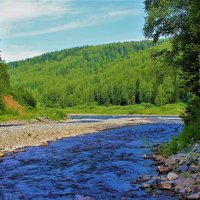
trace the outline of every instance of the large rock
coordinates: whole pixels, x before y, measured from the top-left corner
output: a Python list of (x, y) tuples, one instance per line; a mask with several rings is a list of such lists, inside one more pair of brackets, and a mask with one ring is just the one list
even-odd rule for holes
[(163, 166), (158, 166), (158, 170), (160, 173), (169, 172), (170, 170), (170, 168), (166, 166), (161, 165)]
[(191, 164), (189, 167), (188, 171), (193, 172), (198, 172), (199, 170), (199, 166), (194, 164)]
[(200, 192), (192, 194), (191, 193), (188, 197), (188, 199), (195, 200), (199, 200), (200, 198)]
[(170, 180), (175, 180), (179, 177), (178, 176), (176, 173), (172, 172), (171, 172), (167, 174), (167, 175), (168, 180), (172, 181)]
[(159, 163), (164, 163), (165, 159), (164, 157), (160, 155), (155, 155), (155, 154), (152, 156), (155, 161)]
[(164, 182), (161, 183), (161, 188), (163, 189), (170, 190), (172, 187), (172, 183)]
[(188, 170), (188, 166), (186, 165), (180, 165), (182, 166), (178, 166), (180, 167), (178, 168), (180, 172), (184, 172)]
[(166, 159), (165, 162), (166, 167), (167, 166), (171, 166), (175, 164), (176, 164), (177, 161), (176, 161), (175, 157), (170, 157)]

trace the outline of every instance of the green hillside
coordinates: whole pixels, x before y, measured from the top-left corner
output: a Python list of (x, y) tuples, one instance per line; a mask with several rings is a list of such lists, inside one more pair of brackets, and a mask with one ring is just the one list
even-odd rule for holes
[(170, 44), (162, 40), (154, 47), (153, 43), (149, 41), (133, 42), (117, 43), (95, 46), (89, 46), (73, 48), (49, 53), (36, 57), (22, 61), (9, 63), (9, 72), (13, 87), (21, 87), (26, 89), (34, 95), (40, 104), (49, 107), (59, 107), (64, 108), (73, 106), (89, 104), (108, 105), (129, 105), (143, 103), (149, 103), (157, 105), (161, 105), (178, 102), (185, 96), (179, 90), (180, 80), (176, 69), (174, 69), (157, 61), (155, 62), (151, 60), (150, 55), (154, 48), (165, 48)]

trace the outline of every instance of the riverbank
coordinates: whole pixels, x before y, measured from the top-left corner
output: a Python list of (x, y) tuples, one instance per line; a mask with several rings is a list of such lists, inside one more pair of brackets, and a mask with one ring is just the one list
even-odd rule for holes
[(144, 124), (153, 123), (149, 119), (145, 118), (128, 118), (130, 119), (125, 118), (104, 120), (99, 121), (95, 122), (85, 122), (83, 123), (75, 120), (71, 120), (55, 122), (44, 118), (45, 119), (26, 121), (11, 121), (5, 122), (0, 123), (0, 158), (7, 152), (15, 152), (21, 149), (23, 152), (23, 148), (29, 146), (41, 146), (39, 145), (47, 146), (49, 141), (54, 141), (62, 138), (75, 136), (83, 134), (88, 133), (96, 132), (108, 129), (118, 128), (124, 126), (136, 124)]
[(170, 156), (166, 158), (159, 154), (159, 146), (153, 147), (154, 154), (150, 155), (144, 155), (143, 158), (149, 159), (153, 159), (159, 173), (159, 176), (152, 176), (146, 175), (142, 176), (136, 181), (143, 182), (142, 188), (149, 192), (153, 193), (157, 193), (158, 190), (162, 190), (169, 191), (175, 195), (180, 199), (196, 200), (200, 198), (200, 144), (198, 143), (189, 148), (190, 150), (180, 152), (180, 153)]

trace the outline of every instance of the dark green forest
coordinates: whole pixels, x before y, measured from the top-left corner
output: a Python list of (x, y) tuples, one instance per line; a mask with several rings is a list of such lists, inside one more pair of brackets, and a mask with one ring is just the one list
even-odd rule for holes
[(11, 79), (14, 88), (24, 88), (31, 92), (42, 106), (53, 107), (59, 107), (64, 108), (79, 105), (95, 103), (99, 105), (126, 105), (139, 104), (144, 102), (161, 106), (165, 104), (185, 101), (187, 97), (180, 88), (181, 82), (178, 70), (167, 65), (158, 60), (155, 61), (151, 59), (151, 54), (157, 49), (170, 48), (169, 43), (165, 40), (159, 40), (156, 46), (153, 42), (146, 40), (147, 41), (135, 42), (114, 43), (104, 45), (79, 47), (57, 51), (21, 61), (9, 63), (9, 72)]

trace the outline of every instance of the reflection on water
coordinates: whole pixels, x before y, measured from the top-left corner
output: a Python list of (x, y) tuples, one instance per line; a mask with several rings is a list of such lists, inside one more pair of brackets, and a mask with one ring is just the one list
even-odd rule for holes
[(67, 200), (80, 199), (81, 196), (89, 196), (99, 200), (122, 199), (127, 200), (131, 199), (144, 200), (154, 199), (159, 200), (177, 199), (166, 195), (155, 196), (151, 196), (140, 189), (138, 184), (133, 184), (139, 175), (146, 174), (157, 175), (155, 167), (151, 165), (152, 161), (143, 159), (141, 155), (150, 153), (151, 150), (148, 144), (153, 144), (160, 142), (168, 141), (173, 135), (177, 134), (181, 131), (182, 125), (177, 123), (170, 124), (155, 124), (132, 126), (111, 130), (63, 139), (53, 142), (47, 147), (31, 147), (25, 152), (21, 152), (4, 158), (3, 162), (0, 163), (0, 199), (12, 200), (19, 199), (60, 199)]

